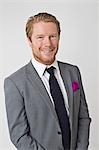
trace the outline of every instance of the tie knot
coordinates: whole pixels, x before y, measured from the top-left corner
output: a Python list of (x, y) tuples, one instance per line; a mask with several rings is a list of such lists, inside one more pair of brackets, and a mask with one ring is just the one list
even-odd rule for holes
[(55, 67), (51, 66), (51, 67), (46, 69), (47, 71), (50, 75), (54, 75), (54, 71)]

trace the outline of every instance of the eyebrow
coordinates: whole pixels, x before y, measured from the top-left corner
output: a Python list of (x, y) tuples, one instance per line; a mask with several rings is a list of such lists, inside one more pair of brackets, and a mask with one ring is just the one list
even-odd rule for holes
[[(47, 36), (55, 35), (56, 37), (57, 33), (52, 33), (49, 35)], [(35, 36), (46, 36), (43, 34), (38, 34)]]

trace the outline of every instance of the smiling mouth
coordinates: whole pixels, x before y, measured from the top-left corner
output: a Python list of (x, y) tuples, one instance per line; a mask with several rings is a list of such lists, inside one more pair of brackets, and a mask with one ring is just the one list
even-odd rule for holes
[(52, 49), (50, 50), (43, 50), (42, 52), (45, 54), (50, 54), (54, 51)]

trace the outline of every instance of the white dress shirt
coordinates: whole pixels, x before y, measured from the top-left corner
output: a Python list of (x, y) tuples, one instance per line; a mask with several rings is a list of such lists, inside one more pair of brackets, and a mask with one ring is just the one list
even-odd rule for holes
[(52, 66), (56, 68), (54, 73), (59, 85), (62, 92), (65, 104), (66, 109), (69, 116), (69, 108), (67, 95), (66, 91), (62, 78), (60, 74), (60, 72), (57, 61), (55, 59), (54, 63), (49, 66), (50, 65), (45, 65), (35, 60), (35, 58), (32, 58), (32, 63), (38, 74), (43, 82), (48, 93), (50, 97), (51, 101), (53, 104), (54, 107), (54, 102), (50, 92), (49, 80), (50, 74), (46, 71), (44, 70), (47, 68), (51, 67)]

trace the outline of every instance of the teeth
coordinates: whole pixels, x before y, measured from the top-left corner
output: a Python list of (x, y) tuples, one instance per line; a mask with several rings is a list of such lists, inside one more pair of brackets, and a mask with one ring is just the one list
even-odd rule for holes
[(52, 51), (44, 51), (44, 53), (50, 53)]
[(46, 49), (43, 51), (52, 51), (52, 49)]
[(53, 51), (51, 50), (47, 50), (43, 51), (45, 50), (41, 51), (45, 54), (49, 54)]
[(43, 50), (43, 52), (47, 53), (53, 51), (50, 49), (46, 49), (48, 50)]

